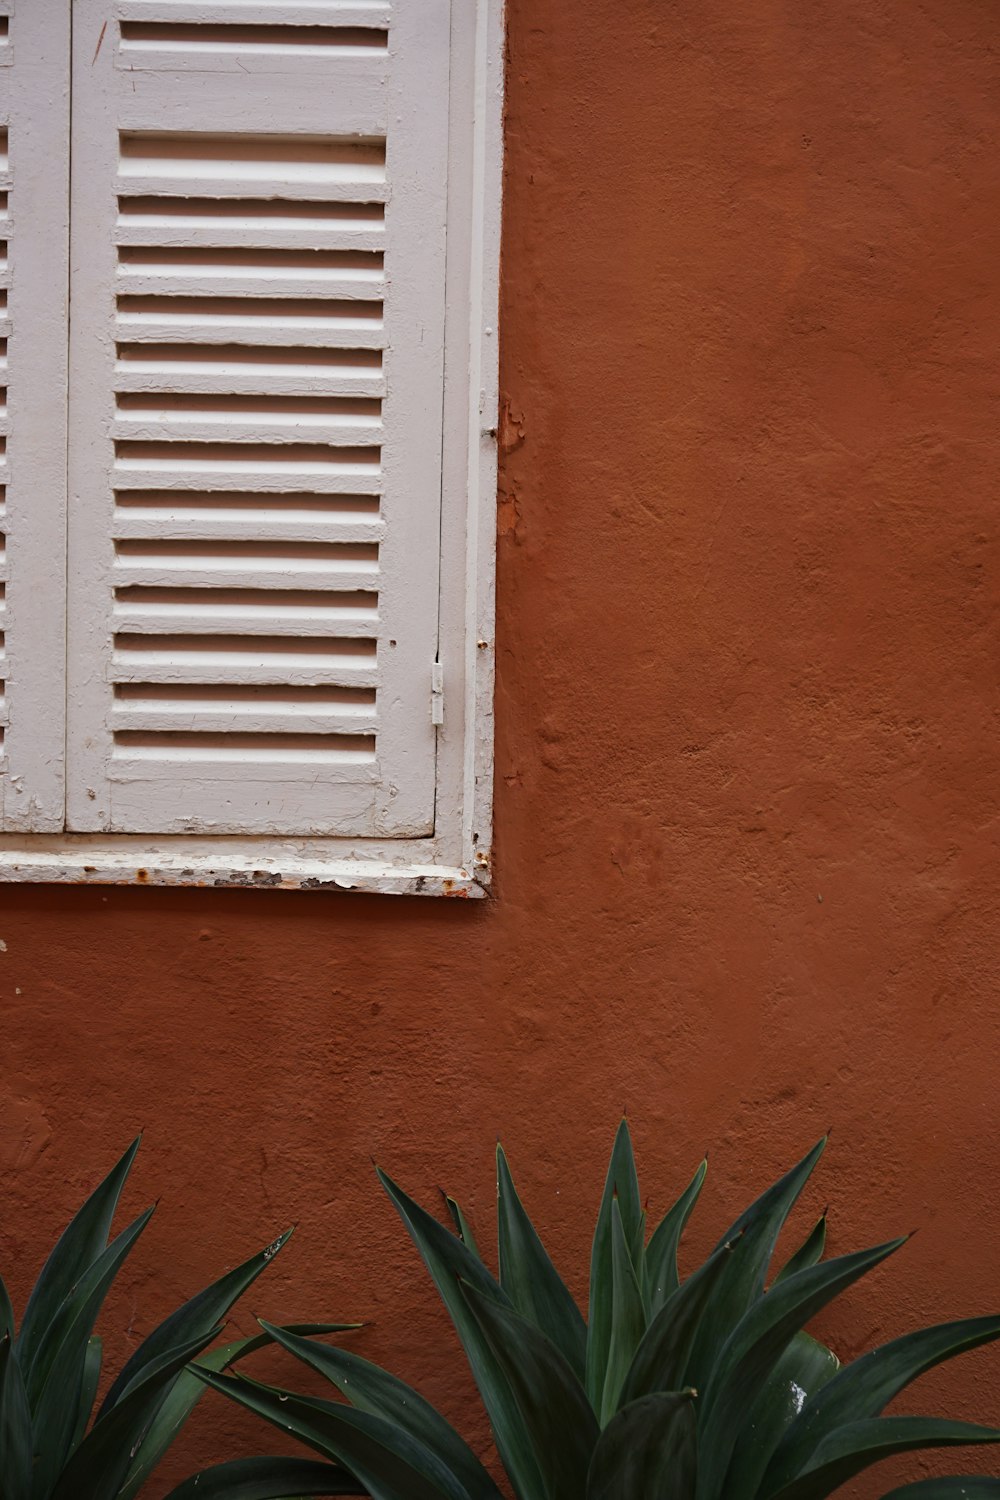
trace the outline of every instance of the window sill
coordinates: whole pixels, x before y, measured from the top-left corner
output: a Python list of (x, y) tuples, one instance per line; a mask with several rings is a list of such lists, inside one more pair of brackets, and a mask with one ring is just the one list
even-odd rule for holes
[(40, 882), (81, 885), (152, 885), (169, 887), (278, 889), (451, 897), (459, 899), (480, 899), (488, 893), (489, 861), (485, 854), (477, 855), (475, 873), (466, 868), (416, 861), (394, 862), (388, 857), (356, 858), (328, 857), (303, 845), (269, 842), (255, 848), (218, 848), (218, 841), (184, 840), (154, 846), (143, 840), (120, 837), (106, 839), (45, 837), (32, 840), (32, 848), (5, 840), (0, 850), (0, 882)]

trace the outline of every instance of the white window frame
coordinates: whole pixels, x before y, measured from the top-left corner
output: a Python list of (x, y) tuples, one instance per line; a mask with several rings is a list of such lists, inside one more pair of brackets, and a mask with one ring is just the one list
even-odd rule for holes
[(103, 834), (0, 834), (0, 881), (305, 889), (478, 898), (486, 894), (491, 870), (498, 388), (498, 320), (502, 162), (503, 0), (455, 0), (451, 49), (467, 49), (460, 66), (452, 68), (444, 418), (445, 446), (441, 528), (440, 673), (428, 662), (428, 695), (434, 695), (438, 730), (435, 831), (424, 839), (369, 839)]

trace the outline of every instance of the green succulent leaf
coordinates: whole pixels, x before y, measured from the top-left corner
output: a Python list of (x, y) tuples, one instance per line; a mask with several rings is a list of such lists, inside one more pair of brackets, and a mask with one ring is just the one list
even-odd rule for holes
[(612, 1211), (616, 1198), (627, 1243), (632, 1246), (641, 1230), (643, 1214), (632, 1146), (627, 1120), (623, 1119), (616, 1133), (592, 1245), (586, 1367), (586, 1389), (595, 1411), (600, 1409), (605, 1388), (614, 1314), (613, 1278)]
[(582, 1381), (585, 1377), (587, 1330), (582, 1316), (565, 1284), (555, 1268), (520, 1201), (502, 1148), (497, 1145), (497, 1156), (499, 1282), (514, 1307), (553, 1342)]
[(723, 1492), (723, 1482), (746, 1412), (748, 1394), (757, 1392), (770, 1375), (785, 1348), (800, 1329), (832, 1299), (901, 1247), (906, 1239), (900, 1239), (808, 1268), (789, 1278), (752, 1306), (722, 1349), (705, 1395), (699, 1434), (701, 1500), (712, 1500)]
[(456, 1231), (467, 1249), (477, 1258), (482, 1259), (471, 1225), (457, 1200), (443, 1192), (445, 1203), (454, 1223)]
[(273, 1339), (295, 1357), (330, 1380), (347, 1400), (358, 1409), (397, 1424), (419, 1442), (439, 1454), (459, 1480), (472, 1500), (500, 1500), (500, 1492), (488, 1472), (454, 1428), (414, 1389), (379, 1367), (342, 1348), (314, 1343), (293, 1333), (262, 1321), (262, 1326)]
[[(644, 1251), (646, 1223), (646, 1214), (643, 1209), (631, 1233), (627, 1238), (627, 1245), (638, 1283), (641, 1291), (645, 1281)], [(644, 1310), (649, 1311), (646, 1297), (643, 1292)]]
[(775, 1500), (821, 1500), (859, 1473), (882, 1460), (901, 1453), (922, 1449), (1000, 1443), (1000, 1430), (950, 1420), (907, 1416), (869, 1419), (849, 1423), (828, 1435), (818, 1447), (808, 1468), (789, 1484), (778, 1491)]
[(655, 1315), (680, 1284), (677, 1260), (681, 1236), (699, 1197), (707, 1172), (707, 1158), (700, 1164), (690, 1184), (666, 1214), (653, 1233), (645, 1252), (645, 1270), (650, 1315)]
[[(17, 1454), (0, 1450), (0, 1500), (133, 1500), (205, 1388), (184, 1369), (218, 1332), (221, 1318), (288, 1237), (218, 1281), (171, 1316), (147, 1339), (119, 1375), (90, 1427), (101, 1371), (102, 1347), (93, 1330), (109, 1288), (153, 1214), (150, 1208), (108, 1242), (116, 1210), (139, 1145), (136, 1139), (71, 1220), (43, 1266), (1, 1380), (6, 1388), (8, 1424), (17, 1422), (18, 1382), (29, 1414), (27, 1488), (25, 1492)], [(14, 1332), (13, 1312), (6, 1289), (0, 1281), (0, 1335)], [(215, 1353), (225, 1361), (271, 1340), (260, 1336)], [(324, 1332), (346, 1325), (323, 1325)]]
[(533, 1456), (524, 1420), (491, 1346), (459, 1285), (462, 1281), (491, 1299), (509, 1306), (509, 1299), (478, 1257), (397, 1186), (387, 1174), (377, 1168), (380, 1181), (400, 1215), (433, 1280), (456, 1329), (490, 1420), (500, 1457), (520, 1500), (546, 1500), (537, 1461)]
[(599, 1426), (583, 1386), (560, 1351), (534, 1325), (508, 1306), (504, 1306), (465, 1284), (461, 1288), (505, 1376), (522, 1417), (528, 1439), (543, 1480), (547, 1500), (580, 1500)]
[(620, 1396), (622, 1406), (654, 1392), (675, 1391), (683, 1387), (689, 1357), (700, 1320), (734, 1248), (727, 1242), (715, 1250), (706, 1262), (674, 1291), (655, 1315), (644, 1333), (628, 1371)]
[(87, 1343), (80, 1383), (80, 1389), (77, 1405), (77, 1421), (71, 1442), (71, 1451), (77, 1447), (85, 1435), (93, 1408), (99, 1383), (103, 1356), (103, 1344), (100, 1338), (92, 1336)]
[(374, 1500), (468, 1500), (466, 1492), (444, 1462), (434, 1453), (395, 1424), (343, 1404), (301, 1397), (248, 1380), (198, 1371), (200, 1379), (326, 1457), (336, 1461), (357, 1477)]
[(34, 1399), (30, 1387), (27, 1394), (32, 1405), (35, 1436), (35, 1460), (33, 1486), (34, 1500), (46, 1500), (68, 1457), (78, 1425), (78, 1401), (94, 1324), (112, 1281), (154, 1212), (150, 1208), (117, 1237), (83, 1275), (77, 1291), (71, 1295), (44, 1335), (33, 1367), (36, 1378), (45, 1370), (44, 1383)]
[(122, 1265), (152, 1216), (154, 1208), (150, 1207), (115, 1238), (85, 1270), (39, 1338), (29, 1373), (25, 1372), (25, 1383), (32, 1409), (37, 1413), (41, 1395), (54, 1372), (57, 1381), (69, 1381), (74, 1395), (88, 1340), (107, 1293)]
[(1000, 1478), (970, 1475), (926, 1479), (901, 1486), (885, 1494), (881, 1500), (1000, 1500)]
[[(915, 1376), (957, 1353), (1000, 1336), (1000, 1317), (969, 1320), (911, 1334), (841, 1370), (833, 1353), (803, 1331), (817, 1311), (906, 1242), (902, 1238), (824, 1263), (825, 1213), (776, 1276), (771, 1269), (778, 1237), (826, 1143), (822, 1141), (739, 1216), (707, 1261), (682, 1284), (677, 1267), (678, 1242), (705, 1180), (704, 1162), (644, 1248), (645, 1224), (628, 1127), (623, 1120), (616, 1136), (591, 1252), (590, 1320), (584, 1352), (582, 1320), (518, 1197), (503, 1151), (497, 1151), (499, 1280), (490, 1275), (457, 1201), (444, 1198), (458, 1236), (430, 1216), (380, 1170), (379, 1177), (413, 1239), (452, 1318), (490, 1417), (500, 1455), (518, 1500), (801, 1500), (821, 1500), (881, 1458), (919, 1448), (1000, 1442), (1000, 1430), (935, 1419), (880, 1417), (885, 1404)], [(332, 1462), (304, 1472), (299, 1495), (365, 1492), (376, 1500), (501, 1500), (492, 1478), (456, 1431), (412, 1388), (346, 1349), (310, 1343), (300, 1332), (262, 1324), (265, 1334), (332, 1383), (348, 1404), (301, 1396), (213, 1373), (205, 1355), (185, 1378), (212, 1386)], [(182, 1486), (169, 1500), (286, 1500), (274, 1459), (221, 1466), (203, 1474), (209, 1487)], [(902, 1486), (886, 1500), (1000, 1500), (1000, 1480), (949, 1479)], [(124, 1491), (82, 1500), (136, 1500), (136, 1490)], [(700, 1371), (704, 1398), (695, 1399)]]
[(141, 1136), (133, 1142), (109, 1174), (87, 1199), (60, 1237), (38, 1277), (26, 1308), (17, 1342), (18, 1355), (27, 1388), (34, 1388), (30, 1378), (39, 1345), (49, 1326), (84, 1275), (105, 1250), (118, 1201), (139, 1147)]
[(787, 1262), (775, 1278), (773, 1285), (778, 1284), (789, 1276), (818, 1263), (821, 1259), (825, 1248), (827, 1220), (825, 1211), (803, 1243)]
[(30, 1411), (23, 1381), (11, 1335), (8, 1331), (0, 1340), (0, 1495), (3, 1500), (30, 1500), (32, 1471), (32, 1432)]
[(0, 1277), (0, 1338), (9, 1333), (13, 1340), (15, 1334), (15, 1316), (8, 1290), (1, 1275)]
[(794, 1168), (768, 1189), (735, 1221), (719, 1243), (738, 1240), (732, 1259), (703, 1319), (697, 1335), (689, 1369), (690, 1382), (699, 1390), (706, 1390), (720, 1351), (744, 1314), (762, 1296), (767, 1269), (782, 1227), (825, 1148), (825, 1136)]
[(623, 1406), (604, 1429), (594, 1450), (587, 1478), (585, 1500), (664, 1500), (695, 1500), (697, 1473), (697, 1449), (693, 1391), (651, 1394)]
[(886, 1406), (916, 1378), (948, 1359), (1000, 1338), (1000, 1316), (992, 1316), (957, 1320), (914, 1331), (865, 1354), (846, 1366), (806, 1403), (797, 1422), (787, 1430), (766, 1472), (763, 1492), (766, 1496), (790, 1482), (807, 1464), (819, 1444), (831, 1433), (846, 1423), (879, 1416)]
[(804, 1332), (795, 1335), (782, 1354), (756, 1399), (751, 1395), (748, 1415), (743, 1424), (726, 1480), (726, 1500), (757, 1500), (763, 1475), (782, 1435), (798, 1418), (806, 1400), (831, 1380), (841, 1366), (831, 1350)]
[(142, 1376), (109, 1412), (99, 1417), (62, 1472), (52, 1494), (53, 1500), (115, 1500), (132, 1458), (139, 1448), (162, 1400), (164, 1392), (186, 1366), (221, 1329), (215, 1327), (200, 1339), (169, 1352), (147, 1366)]
[(203, 1337), (207, 1331), (221, 1322), (234, 1304), (264, 1270), (288, 1241), (294, 1230), (289, 1229), (264, 1249), (194, 1296), (164, 1320), (143, 1342), (127, 1362), (111, 1386), (102, 1404), (100, 1415), (107, 1412), (133, 1384), (142, 1379), (144, 1370), (169, 1350)]
[(613, 1198), (611, 1214), (612, 1232), (612, 1320), (605, 1381), (599, 1412), (602, 1427), (606, 1424), (618, 1408), (621, 1390), (645, 1330), (645, 1312), (640, 1285), (626, 1238), (626, 1233), (617, 1198)]
[[(129, 1468), (116, 1500), (133, 1500), (168, 1450), (207, 1388), (190, 1369), (185, 1369), (166, 1393), (140, 1448)], [(221, 1372), (256, 1351), (271, 1344), (273, 1340), (271, 1332), (262, 1332), (220, 1346), (202, 1355), (196, 1362), (199, 1367), (216, 1372)], [(339, 1323), (312, 1323), (291, 1326), (283, 1331), (305, 1336), (322, 1335), (352, 1330), (358, 1326)]]
[(296, 1458), (274, 1458), (262, 1457), (234, 1460), (197, 1473), (172, 1490), (165, 1500), (285, 1500), (289, 1497), (359, 1495), (367, 1493), (363, 1485), (345, 1470), (331, 1464)]

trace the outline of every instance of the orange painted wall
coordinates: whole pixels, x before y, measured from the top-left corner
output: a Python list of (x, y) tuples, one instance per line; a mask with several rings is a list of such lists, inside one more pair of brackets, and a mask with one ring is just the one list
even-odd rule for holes
[[(274, 893), (2, 890), (1, 1254), (20, 1298), (58, 1224), (138, 1126), (147, 1132), (128, 1205), (163, 1200), (107, 1321), (117, 1353), (193, 1287), (294, 1219), (299, 1234), (249, 1301), (272, 1316), (352, 1314), (377, 1322), (360, 1346), (414, 1377), (463, 1422), (475, 1409), (431, 1293), (370, 1173), (371, 1151), (428, 1200), (443, 1181), (463, 1196), (481, 1229), (491, 1219), (491, 1141), (503, 1134), (526, 1195), (579, 1289), (600, 1176), (619, 1108), (628, 1105), (654, 1210), (712, 1147), (711, 1176), (690, 1253), (704, 1247), (740, 1202), (831, 1124), (834, 1143), (808, 1206), (831, 1202), (834, 1246), (844, 1248), (919, 1226), (918, 1239), (823, 1325), (843, 1353), (927, 1319), (997, 1308), (1000, 1157), (996, 1112), (998, 743), (996, 726), (998, 393), (997, 12), (984, 0), (510, 0), (503, 384), (523, 439), (506, 454), (500, 499), (497, 896), (481, 905)], [(270, 1446), (270, 1438), (211, 1399), (203, 1407), (164, 1482), (199, 1461)], [(1000, 1355), (967, 1358), (949, 1402), (954, 1414), (1000, 1418)], [(852, 1494), (880, 1494), (900, 1468)]]

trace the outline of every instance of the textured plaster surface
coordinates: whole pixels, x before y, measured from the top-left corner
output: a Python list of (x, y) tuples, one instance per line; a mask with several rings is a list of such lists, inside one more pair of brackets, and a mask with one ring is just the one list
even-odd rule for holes
[[(470, 904), (269, 892), (5, 888), (0, 899), (2, 1265), (18, 1301), (64, 1216), (139, 1126), (147, 1131), (127, 1207), (163, 1200), (106, 1318), (110, 1356), (120, 1358), (172, 1303), (294, 1220), (299, 1232), (236, 1317), (354, 1316), (375, 1321), (358, 1346), (414, 1379), (474, 1434), (483, 1428), (424, 1274), (372, 1179), (370, 1152), (431, 1203), (441, 1182), (460, 1195), (484, 1236), (492, 1215), (492, 1138), (503, 1134), (526, 1198), (578, 1291), (605, 1154), (621, 1106), (628, 1105), (653, 1212), (711, 1147), (710, 1180), (685, 1253), (703, 1251), (738, 1205), (830, 1125), (834, 1141), (807, 1211), (830, 1204), (836, 1250), (919, 1227), (915, 1241), (820, 1327), (847, 1356), (923, 1320), (996, 1309), (1000, 1301), (997, 1110), (998, 551), (997, 12), (986, 0), (583, 0), (510, 0), (503, 383), (507, 399), (499, 567), (497, 878), (494, 900)], [(271, 1447), (271, 1437), (209, 1397), (153, 1495), (195, 1462)], [(986, 1351), (909, 1404), (1000, 1417), (1000, 1358)], [(844, 1493), (877, 1495), (916, 1463)]]

